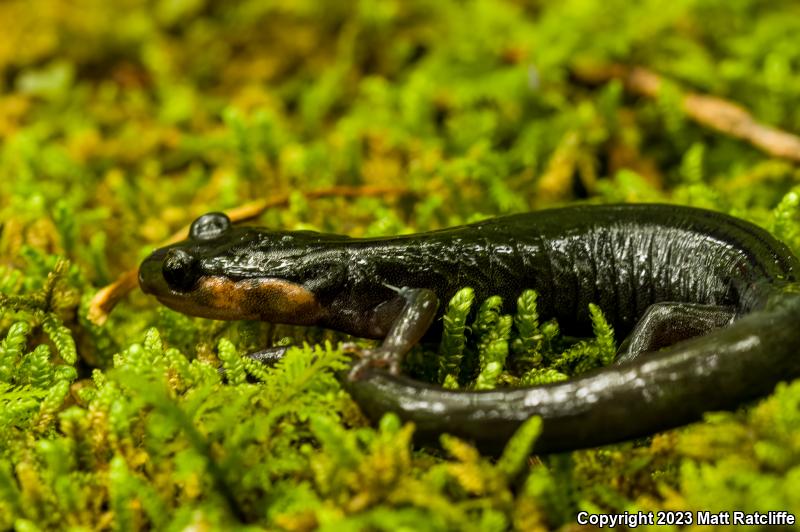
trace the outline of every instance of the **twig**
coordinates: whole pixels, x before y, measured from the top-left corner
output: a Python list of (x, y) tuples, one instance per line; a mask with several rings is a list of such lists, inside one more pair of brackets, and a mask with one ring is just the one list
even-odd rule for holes
[[(101, 326), (107, 319), (109, 314), (120, 300), (137, 287), (138, 283), (138, 268), (133, 268), (120, 275), (116, 281), (100, 289), (90, 303), (87, 315), (90, 321)], [(309, 199), (315, 199), (327, 197), (358, 197), (381, 196), (397, 196), (408, 192), (406, 188), (373, 186), (354, 187), (350, 186), (333, 186), (304, 192), (305, 197)], [(225, 211), (233, 223), (249, 221), (256, 218), (269, 208), (289, 205), (290, 193), (283, 193), (272, 198), (254, 201)], [(189, 229), (188, 224), (157, 246), (162, 247), (185, 239)]]
[[(772, 156), (800, 162), (800, 137), (793, 134), (757, 121), (746, 109), (725, 99), (693, 92), (685, 92), (681, 99), (681, 108), (687, 116), (698, 123), (716, 130), (730, 136), (747, 142)], [(596, 67), (580, 67), (573, 70), (574, 77), (585, 83), (600, 83), (613, 79), (620, 79), (628, 92), (651, 98), (656, 98), (666, 80), (656, 72), (640, 67), (628, 67), (617, 64)]]

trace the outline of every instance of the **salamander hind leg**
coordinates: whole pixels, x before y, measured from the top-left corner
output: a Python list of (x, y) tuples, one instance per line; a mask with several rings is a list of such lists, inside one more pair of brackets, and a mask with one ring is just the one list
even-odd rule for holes
[(619, 364), (637, 359), (642, 354), (660, 349), (681, 341), (705, 334), (712, 330), (722, 327), (732, 322), (736, 313), (733, 307), (674, 302), (660, 302), (649, 306), (630, 334), (619, 347), (615, 364)]

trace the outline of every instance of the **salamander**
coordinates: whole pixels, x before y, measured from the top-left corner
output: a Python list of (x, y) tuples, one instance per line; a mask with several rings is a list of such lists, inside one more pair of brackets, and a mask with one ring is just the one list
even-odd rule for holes
[[(777, 383), (800, 375), (800, 296), (795, 289), (800, 263), (786, 246), (755, 225), (722, 213), (658, 203), (566, 207), (508, 216), (431, 232), (380, 238), (357, 238), (306, 231), (285, 231), (233, 225), (223, 213), (209, 213), (195, 220), (185, 241), (156, 250), (140, 265), (140, 287), (169, 307), (191, 315), (224, 320), (244, 319), (323, 327), (384, 342), (366, 354), (340, 382), (373, 421), (388, 411), (415, 423), (418, 442), (432, 442), (445, 432), (470, 440), (486, 452), (498, 452), (522, 422), (535, 415), (542, 416), (542, 432), (535, 445), (535, 452), (554, 452), (618, 442), (693, 422), (710, 410), (729, 409), (772, 391)], [(626, 338), (613, 365), (561, 383), (490, 391), (454, 391), (418, 381), (399, 374), (401, 358), (418, 342), (440, 335), (443, 305), (463, 286), (472, 286), (479, 301), (495, 293), (503, 298), (506, 313), (524, 288), (537, 290), (539, 314), (557, 318), (564, 334), (589, 336), (591, 329), (588, 302), (599, 304), (617, 333)], [(252, 355), (259, 360), (274, 360), (286, 348), (271, 348)]]

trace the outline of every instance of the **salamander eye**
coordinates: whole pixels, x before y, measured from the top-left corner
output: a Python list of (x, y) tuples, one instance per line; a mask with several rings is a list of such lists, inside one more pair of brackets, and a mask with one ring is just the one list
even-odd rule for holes
[(192, 223), (189, 234), (190, 238), (197, 240), (212, 240), (222, 235), (230, 228), (231, 224), (230, 219), (224, 213), (216, 212), (212, 212), (199, 217)]
[(167, 283), (172, 289), (185, 292), (191, 289), (197, 280), (198, 276), (195, 267), (196, 261), (188, 252), (178, 249), (173, 249), (168, 251), (164, 258), (162, 265), (162, 274)]

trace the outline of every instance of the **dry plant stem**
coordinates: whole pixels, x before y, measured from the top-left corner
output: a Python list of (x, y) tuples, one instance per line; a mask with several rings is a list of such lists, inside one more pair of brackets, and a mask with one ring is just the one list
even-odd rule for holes
[[(107, 319), (109, 314), (120, 300), (138, 286), (138, 268), (132, 268), (119, 276), (116, 281), (100, 289), (90, 303), (87, 315), (90, 321), (101, 326)], [(395, 196), (407, 193), (407, 189), (395, 187), (367, 186), (360, 187), (342, 186), (341, 185), (303, 192), (304, 196), (308, 199), (315, 199), (327, 197), (358, 197), (381, 196)], [(257, 217), (269, 208), (289, 205), (290, 193), (284, 193), (267, 199), (253, 201), (237, 207), (224, 211), (234, 223), (248, 221)], [(162, 247), (179, 241), (185, 238), (189, 229), (188, 224), (155, 247)]]
[[(681, 107), (688, 117), (700, 124), (745, 141), (772, 156), (800, 162), (800, 136), (758, 122), (746, 109), (725, 99), (692, 92), (684, 92), (681, 101)], [(640, 67), (627, 67), (623, 65), (608, 65), (599, 67), (577, 68), (572, 72), (581, 81), (588, 83), (598, 83), (619, 78), (628, 92), (652, 98), (656, 97), (666, 80), (656, 72)]]

